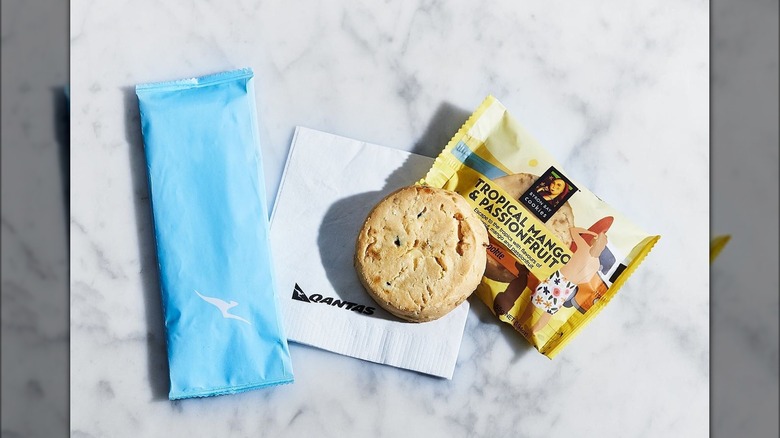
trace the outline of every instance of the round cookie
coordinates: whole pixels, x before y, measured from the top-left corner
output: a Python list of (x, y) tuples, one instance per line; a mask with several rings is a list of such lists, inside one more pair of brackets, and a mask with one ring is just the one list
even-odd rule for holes
[(357, 239), (354, 263), (360, 281), (371, 296), (381, 307), (400, 318), (415, 322), (424, 322), (440, 318), (461, 304), (477, 287), (485, 270), (488, 235), (485, 227), (462, 196), (451, 191), (423, 186), (409, 186), (393, 192), (377, 204), (368, 215)]
[[(566, 202), (560, 208), (548, 221), (545, 225), (567, 246), (571, 245), (572, 239), (568, 229), (574, 226), (574, 214), (568, 202)], [(492, 181), (498, 185), (514, 198), (519, 199), (533, 184), (540, 177), (525, 173), (518, 173), (497, 178)], [(496, 281), (508, 283), (514, 280), (516, 276), (491, 257), (488, 257), (484, 276)], [(527, 271), (521, 270), (521, 275)]]

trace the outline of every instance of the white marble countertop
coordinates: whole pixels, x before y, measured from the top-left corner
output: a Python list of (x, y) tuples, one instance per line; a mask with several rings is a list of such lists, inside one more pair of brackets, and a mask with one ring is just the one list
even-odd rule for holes
[[(94, 2), (79, 0), (71, 3), (71, 148), (71, 429), (73, 436), (560, 436), (707, 436), (709, 431), (709, 361), (708, 226), (709, 30), (707, 2), (429, 2), (302, 2)], [(619, 295), (553, 362), (541, 356), (507, 325), (499, 324), (480, 301), (473, 299), (453, 380), (448, 381), (292, 344), (295, 384), (229, 396), (173, 402), (167, 401), (167, 369), (142, 142), (133, 87), (137, 83), (195, 76), (240, 67), (254, 68), (268, 196), (273, 201), (296, 124), (431, 156), (436, 154), (488, 92), (498, 97), (524, 126), (556, 155), (571, 174), (644, 228), (664, 237)]]

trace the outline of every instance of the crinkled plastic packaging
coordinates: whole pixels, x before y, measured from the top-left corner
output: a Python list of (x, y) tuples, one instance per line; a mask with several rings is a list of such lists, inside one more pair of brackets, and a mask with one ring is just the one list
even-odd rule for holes
[(277, 298), (269, 242), (268, 214), (259, 145), (252, 70), (244, 69), (198, 78), (137, 86), (146, 156), (159, 267), (170, 374), (170, 399), (228, 394), (293, 381), (293, 375), (287, 341), (283, 330)]
[(447, 145), (421, 183), (458, 192), (468, 200), (489, 231), (488, 261), (484, 277), (476, 292), (500, 320), (511, 325), (545, 356), (553, 358), (615, 295), (660, 237), (644, 232), (576, 181), (509, 114), (505, 107), (489, 95)]

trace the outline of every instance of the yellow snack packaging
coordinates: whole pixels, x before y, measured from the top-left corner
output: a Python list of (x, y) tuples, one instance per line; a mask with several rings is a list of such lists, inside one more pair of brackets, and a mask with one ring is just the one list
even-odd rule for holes
[(500, 320), (511, 325), (545, 356), (552, 358), (607, 304), (637, 267), (661, 236), (646, 233), (573, 179), (510, 115), (504, 106), (492, 96), (488, 96), (447, 145), (420, 184), (457, 191), (467, 200), (488, 229), (490, 241), (486, 270), (476, 293)]

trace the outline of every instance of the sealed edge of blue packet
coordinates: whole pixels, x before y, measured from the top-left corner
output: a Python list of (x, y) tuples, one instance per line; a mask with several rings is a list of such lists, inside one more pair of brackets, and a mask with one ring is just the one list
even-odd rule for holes
[(259, 142), (252, 69), (242, 69), (212, 75), (176, 81), (137, 85), (157, 251), (170, 376), (169, 400), (229, 394), (293, 381), (293, 372), (277, 295), (269, 242), (268, 210)]

